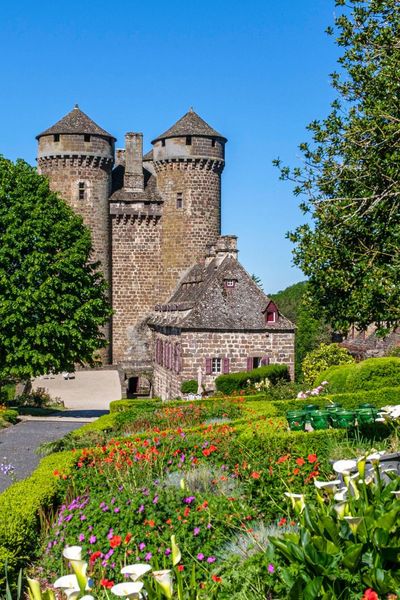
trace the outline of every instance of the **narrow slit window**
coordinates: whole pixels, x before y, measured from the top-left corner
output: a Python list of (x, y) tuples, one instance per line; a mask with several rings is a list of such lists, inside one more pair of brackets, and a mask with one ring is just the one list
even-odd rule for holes
[(85, 198), (85, 183), (83, 182), (79, 182), (78, 186), (79, 200), (84, 200)]
[(60, 134), (54, 134), (53, 137), (54, 142), (59, 142), (60, 140)]
[(216, 143), (215, 139), (212, 139), (211, 142), (211, 146), (214, 147), (215, 147)]
[(90, 142), (91, 138), (90, 134), (84, 134), (84, 141), (86, 142)]
[(186, 145), (191, 145), (192, 143), (192, 137), (190, 136), (186, 136)]
[(161, 142), (162, 147), (165, 147), (165, 139), (162, 139)]
[(183, 207), (183, 194), (182, 192), (178, 192), (176, 196), (176, 208), (178, 209), (182, 209)]

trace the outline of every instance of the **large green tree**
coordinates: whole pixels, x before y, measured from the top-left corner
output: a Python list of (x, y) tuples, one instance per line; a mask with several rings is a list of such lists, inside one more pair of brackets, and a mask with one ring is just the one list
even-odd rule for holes
[(61, 198), (50, 190), (47, 179), (39, 175), (34, 168), (22, 161), (12, 162), (0, 156), (0, 382), (11, 380), (21, 380), (49, 372), (72, 371), (76, 363), (93, 365), (95, 352), (106, 345), (100, 329), (108, 320), (110, 313), (106, 298), (106, 284), (97, 264), (90, 261), (91, 240), (89, 231)]
[(374, 322), (382, 334), (400, 323), (400, 29), (400, 0), (336, 0), (339, 10), (334, 27), (327, 32), (336, 36), (336, 42), (342, 50), (338, 71), (330, 75), (336, 96), (327, 119), (310, 123), (311, 141), (300, 145), (304, 160), (302, 166), (291, 169), (276, 161), (281, 170), (281, 177), (295, 182), (295, 194), (305, 195), (301, 209), (310, 216), (310, 222), (288, 235), (295, 244), (294, 261), (308, 277), (310, 305), (338, 331), (345, 332), (352, 323), (362, 329)]

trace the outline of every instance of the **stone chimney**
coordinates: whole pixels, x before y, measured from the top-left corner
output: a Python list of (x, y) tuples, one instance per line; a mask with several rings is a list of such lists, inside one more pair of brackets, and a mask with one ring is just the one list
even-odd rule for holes
[(207, 244), (206, 249), (205, 261), (204, 264), (206, 268), (215, 258), (216, 256), (216, 251), (215, 244)]
[(225, 235), (218, 238), (215, 245), (215, 257), (218, 265), (223, 261), (226, 256), (229, 256), (237, 260), (238, 251), (237, 248), (237, 236), (229, 235)]
[(143, 133), (126, 133), (125, 138), (125, 164), (124, 187), (125, 190), (131, 192), (144, 192), (143, 163)]

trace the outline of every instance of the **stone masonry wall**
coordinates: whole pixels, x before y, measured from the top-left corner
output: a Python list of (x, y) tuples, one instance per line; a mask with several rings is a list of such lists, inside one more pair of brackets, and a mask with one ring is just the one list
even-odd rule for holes
[(158, 218), (153, 216), (117, 215), (112, 215), (112, 285), (113, 293), (112, 346), (113, 362), (116, 363), (127, 359), (128, 348), (135, 347), (130, 352), (135, 361), (146, 362), (148, 341), (145, 328), (138, 332), (136, 327), (153, 309), (160, 297), (160, 282), (162, 276), (160, 272), (160, 223)]
[(234, 332), (230, 333), (218, 332), (184, 332), (180, 335), (167, 335), (157, 332), (155, 336), (155, 340), (159, 339), (172, 344), (179, 344), (181, 352), (180, 372), (176, 374), (176, 368), (167, 368), (156, 363), (154, 373), (154, 394), (165, 400), (180, 396), (180, 385), (182, 381), (198, 378), (198, 368), (202, 368), (202, 381), (208, 391), (214, 390), (214, 382), (217, 375), (206, 375), (206, 358), (229, 358), (229, 372), (247, 371), (247, 357), (259, 357), (268, 356), (271, 364), (286, 364), (289, 368), (291, 378), (294, 378), (294, 333), (286, 332)]
[[(163, 288), (160, 301), (167, 301), (185, 271), (205, 256), (208, 244), (215, 243), (220, 233), (220, 180), (223, 163), (216, 160), (202, 159), (183, 161), (168, 161), (155, 163), (158, 187), (164, 200), (162, 222), (161, 253), (163, 276)], [(182, 207), (177, 206), (178, 194), (182, 195)]]

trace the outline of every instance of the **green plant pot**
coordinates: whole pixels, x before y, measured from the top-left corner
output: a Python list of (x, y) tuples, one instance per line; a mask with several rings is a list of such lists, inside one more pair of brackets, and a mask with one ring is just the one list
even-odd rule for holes
[(306, 415), (305, 415), (304, 411), (295, 412), (293, 415), (293, 411), (290, 411), (291, 415), (288, 412), (286, 417), (289, 425), (290, 430), (295, 431), (303, 431), (306, 419)]
[(329, 429), (329, 414), (327, 411), (323, 411), (317, 410), (319, 411), (313, 411), (310, 415), (310, 421), (313, 429), (318, 430)]
[(348, 411), (339, 411), (335, 414), (336, 426), (336, 427), (341, 428), (349, 428), (354, 427), (355, 423), (356, 416), (354, 412)]
[(357, 421), (358, 425), (373, 424), (375, 421), (377, 414), (377, 410), (373, 408), (361, 408), (356, 411), (357, 413)]

